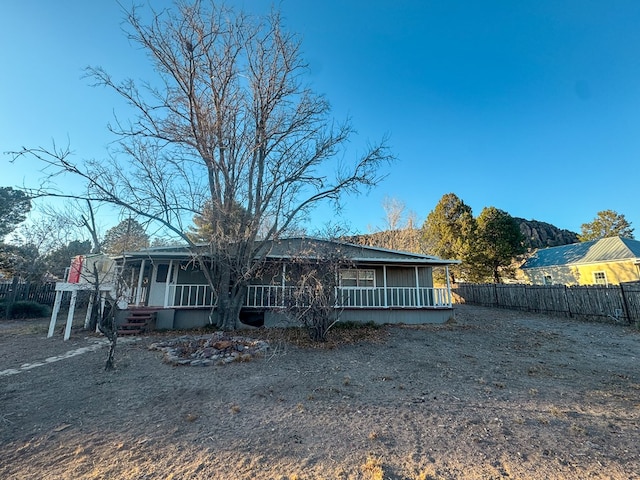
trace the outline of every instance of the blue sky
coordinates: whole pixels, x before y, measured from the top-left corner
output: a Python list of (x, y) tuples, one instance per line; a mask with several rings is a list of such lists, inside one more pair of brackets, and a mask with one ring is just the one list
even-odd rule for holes
[[(640, 204), (638, 197), (640, 142), (640, 1), (474, 1), (284, 0), (280, 4), (286, 27), (302, 36), (304, 56), (310, 65), (309, 83), (328, 98), (338, 121), (350, 116), (359, 135), (351, 144), (356, 151), (388, 134), (397, 162), (387, 169), (388, 177), (370, 194), (346, 200), (342, 218), (355, 230), (365, 232), (371, 227), (383, 226), (383, 197), (401, 199), (421, 223), (443, 194), (454, 192), (479, 214), (484, 206), (495, 206), (515, 216), (544, 221), (578, 232), (581, 224), (592, 220), (600, 210), (612, 209), (624, 214), (640, 234)], [(93, 88), (83, 74), (84, 66), (102, 66), (116, 78), (148, 78), (145, 56), (127, 41), (121, 30), (122, 13), (116, 1), (56, 0), (5, 0), (0, 7), (0, 151), (69, 141), (78, 158), (103, 158), (110, 138), (105, 125), (122, 106), (108, 90)], [(3, 155), (0, 186), (33, 185), (40, 175), (29, 165), (11, 165)], [(267, 12), (272, 2), (257, 0), (234, 1), (250, 12)], [(319, 224), (334, 218), (329, 209), (319, 209), (313, 219)], [(170, 2), (151, 1), (156, 9)]]

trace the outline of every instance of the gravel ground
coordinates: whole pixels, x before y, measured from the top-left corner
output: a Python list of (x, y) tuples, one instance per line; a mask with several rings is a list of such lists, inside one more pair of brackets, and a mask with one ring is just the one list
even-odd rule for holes
[(252, 335), (271, 342), (268, 354), (248, 361), (203, 367), (164, 364), (162, 352), (148, 349), (152, 344), (185, 334), (152, 335), (118, 344), (116, 371), (103, 371), (106, 354), (102, 338), (74, 327), (70, 341), (63, 342), (61, 333), (46, 339), (47, 319), (14, 322), (0, 321), (0, 478), (5, 479), (411, 479), (640, 479), (640, 332), (628, 327), (463, 305), (456, 307), (456, 321), (445, 325), (416, 327), (391, 326), (359, 332), (337, 329), (328, 345), (312, 346), (300, 341), (300, 332), (255, 330)]

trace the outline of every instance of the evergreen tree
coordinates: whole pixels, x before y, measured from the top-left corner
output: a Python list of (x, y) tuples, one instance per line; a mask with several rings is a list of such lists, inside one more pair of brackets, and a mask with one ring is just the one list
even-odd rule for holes
[(149, 247), (149, 237), (145, 231), (144, 227), (135, 219), (129, 218), (122, 221), (117, 225), (106, 232), (103, 243), (103, 251), (110, 254), (120, 254), (127, 251), (133, 251)]
[(471, 247), (476, 225), (471, 208), (452, 192), (444, 195), (434, 209), (428, 215), (422, 229), (422, 236), (423, 248), (426, 253), (446, 259), (455, 259), (464, 261), (462, 265), (450, 267), (451, 281), (455, 281), (456, 275), (464, 274), (467, 261), (471, 252)]
[(7, 235), (13, 231), (17, 225), (24, 221), (31, 208), (31, 202), (29, 197), (23, 192), (19, 190), (15, 190), (10, 187), (0, 187), (0, 241)]
[(474, 281), (481, 281), (490, 278), (496, 283), (500, 283), (502, 275), (508, 272), (511, 265), (516, 256), (523, 254), (526, 250), (523, 237), (517, 221), (506, 212), (494, 207), (485, 207), (477, 219), (476, 237), (473, 248), (474, 252), (471, 258), (472, 276)]
[[(194, 215), (193, 219), (194, 227), (190, 227), (187, 234), (192, 242), (198, 244), (209, 244), (216, 240), (216, 235), (221, 235), (221, 232), (215, 233), (214, 226), (220, 224), (220, 219), (216, 217), (220, 215), (220, 210), (213, 208), (212, 201), (206, 201), (202, 209), (202, 213)], [(246, 213), (245, 209), (235, 202), (231, 212), (228, 216), (230, 225), (227, 227), (235, 230), (235, 234), (240, 235), (240, 231), (242, 218)]]
[(83, 241), (75, 240), (48, 253), (45, 259), (48, 271), (59, 278), (64, 278), (65, 269), (70, 266), (71, 260), (73, 257), (90, 253), (92, 249), (92, 243), (88, 240)]
[(581, 233), (578, 239), (583, 242), (609, 237), (619, 236), (633, 239), (633, 229), (623, 214), (619, 214), (612, 210), (605, 210), (597, 213), (597, 217), (592, 222), (581, 225)]

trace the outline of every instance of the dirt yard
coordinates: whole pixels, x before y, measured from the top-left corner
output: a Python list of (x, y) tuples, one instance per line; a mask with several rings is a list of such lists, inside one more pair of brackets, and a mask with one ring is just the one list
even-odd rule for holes
[(69, 341), (63, 342), (59, 327), (54, 338), (46, 339), (46, 321), (0, 322), (0, 479), (399, 479), (640, 479), (640, 332), (629, 327), (590, 323), (510, 311), (458, 306), (454, 324), (423, 327), (389, 327), (365, 332), (339, 331), (325, 348), (300, 347), (293, 332), (264, 332), (272, 347), (267, 355), (250, 361), (203, 367), (169, 365), (162, 362), (162, 353), (147, 348), (161, 337), (153, 336), (118, 345), (116, 372), (102, 371), (107, 349), (96, 343), (101, 338), (75, 328)]

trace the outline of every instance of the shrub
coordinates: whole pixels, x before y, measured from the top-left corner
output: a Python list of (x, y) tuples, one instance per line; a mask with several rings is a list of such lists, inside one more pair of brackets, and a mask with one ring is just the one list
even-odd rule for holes
[[(31, 318), (46, 317), (50, 315), (51, 311), (48, 306), (31, 301), (17, 301), (12, 304), (9, 310), (8, 317), (12, 319), (22, 319)], [(0, 311), (6, 310), (6, 303), (2, 302), (0, 305)]]

